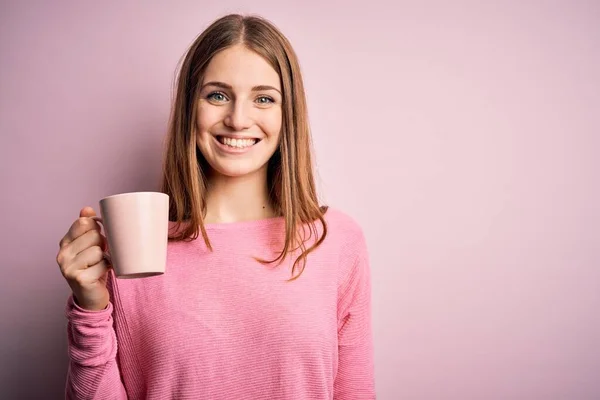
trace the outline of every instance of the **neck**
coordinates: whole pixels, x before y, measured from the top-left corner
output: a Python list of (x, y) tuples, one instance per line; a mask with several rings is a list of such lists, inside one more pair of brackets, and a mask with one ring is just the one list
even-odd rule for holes
[(214, 173), (209, 178), (206, 199), (206, 214), (204, 218), (204, 223), (227, 223), (256, 220), (274, 217), (276, 214), (270, 200), (267, 182), (267, 172), (265, 167), (264, 171), (258, 171), (254, 174), (238, 177), (229, 177)]

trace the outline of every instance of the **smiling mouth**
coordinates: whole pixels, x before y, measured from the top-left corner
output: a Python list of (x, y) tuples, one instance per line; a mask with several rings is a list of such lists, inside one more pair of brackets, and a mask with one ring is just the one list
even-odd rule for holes
[(254, 145), (260, 141), (260, 139), (250, 138), (239, 139), (222, 136), (216, 136), (216, 139), (222, 144), (229, 147), (237, 149), (242, 149), (250, 147)]

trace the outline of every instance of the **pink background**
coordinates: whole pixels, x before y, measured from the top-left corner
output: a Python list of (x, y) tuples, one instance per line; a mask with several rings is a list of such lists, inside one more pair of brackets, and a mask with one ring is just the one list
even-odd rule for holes
[(273, 20), (288, 35), (299, 55), (305, 76), (318, 162), (319, 183), (326, 202), (354, 216), (366, 230), (372, 260), (377, 389), (379, 399), (600, 399), (600, 178), (600, 3), (592, 1), (396, 2), (315, 1), (311, 2), (257, 1), (251, 9), (239, 1), (144, 2), (23, 1), (3, 2), (0, 9), (0, 215), (1, 237), (0, 324), (1, 398), (61, 398), (67, 364), (64, 307), (68, 291), (55, 262), (58, 242), (83, 205), (96, 205), (101, 196), (127, 191), (155, 189), (160, 170), (160, 152), (170, 105), (170, 90), (176, 65), (188, 45), (209, 22), (228, 11), (257, 12)]

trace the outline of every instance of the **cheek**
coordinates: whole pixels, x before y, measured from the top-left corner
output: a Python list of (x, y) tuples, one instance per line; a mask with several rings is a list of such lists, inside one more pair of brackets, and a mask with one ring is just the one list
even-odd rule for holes
[(213, 123), (212, 121), (214, 118), (208, 110), (199, 105), (197, 109), (196, 124), (196, 144), (201, 153), (206, 157), (207, 153), (206, 153), (209, 149), (209, 137), (208, 132)]
[(282, 126), (282, 117), (281, 112), (275, 112), (264, 117), (263, 124), (264, 130), (267, 135), (273, 138), (278, 138), (280, 134)]
[(197, 108), (196, 126), (199, 134), (202, 135), (206, 133), (211, 127), (219, 121), (221, 117), (216, 109), (212, 107), (203, 106), (201, 102)]

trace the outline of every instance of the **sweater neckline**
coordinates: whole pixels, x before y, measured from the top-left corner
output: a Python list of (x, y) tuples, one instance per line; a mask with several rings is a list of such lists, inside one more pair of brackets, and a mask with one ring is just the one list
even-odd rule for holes
[(280, 216), (271, 217), (253, 220), (248, 220), (231, 222), (227, 222), (205, 223), (204, 226), (207, 231), (221, 230), (238, 229), (253, 229), (265, 227), (270, 227), (284, 222), (284, 217)]
[[(225, 222), (205, 223), (204, 226), (207, 231), (241, 230), (239, 229), (246, 230), (258, 229), (266, 227), (273, 227), (284, 223), (284, 216), (278, 216), (274, 217), (270, 217), (261, 219), (230, 222)], [(169, 226), (175, 226), (177, 222), (169, 221)], [(189, 221), (183, 221), (181, 225), (186, 225)]]

